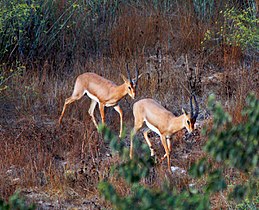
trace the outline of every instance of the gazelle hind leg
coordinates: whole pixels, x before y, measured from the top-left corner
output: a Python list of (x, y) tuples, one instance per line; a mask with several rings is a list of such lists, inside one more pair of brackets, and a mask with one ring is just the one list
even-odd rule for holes
[(120, 117), (120, 132), (119, 137), (120, 139), (122, 135), (123, 123), (123, 112), (119, 105), (118, 105), (113, 108), (119, 113)]
[(148, 137), (148, 133), (150, 132), (150, 128), (149, 130), (148, 128), (144, 130), (143, 134), (146, 141), (149, 147), (151, 152), (151, 156), (154, 156), (154, 150), (151, 143), (149, 138)]
[(72, 95), (72, 96), (66, 99), (65, 101), (61, 115), (59, 119), (59, 124), (61, 124), (63, 116), (65, 112), (67, 105), (68, 105), (74, 102), (75, 101), (80, 99), (83, 95), (81, 96), (82, 95), (78, 96), (79, 95), (76, 96)]
[(130, 150), (130, 159), (134, 158), (133, 157), (133, 143), (134, 137), (135, 135), (142, 126), (143, 125), (143, 121), (138, 121), (135, 119), (134, 127), (132, 131), (130, 141), (131, 139)]
[(93, 100), (91, 100), (90, 108), (89, 108), (88, 112), (91, 117), (94, 124), (97, 129), (98, 127), (97, 122), (96, 122), (94, 114), (94, 110), (96, 106), (97, 102)]
[(59, 119), (59, 124), (61, 124), (63, 116), (65, 112), (67, 105), (73, 103), (73, 102), (82, 98), (84, 94), (84, 89), (81, 87), (80, 86), (78, 82), (76, 81), (73, 92), (71, 96), (72, 97), (67, 98), (65, 101), (61, 115)]

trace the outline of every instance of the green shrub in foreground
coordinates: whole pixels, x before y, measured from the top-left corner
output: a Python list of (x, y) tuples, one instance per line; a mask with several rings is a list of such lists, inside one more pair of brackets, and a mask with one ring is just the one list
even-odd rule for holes
[(237, 125), (233, 125), (231, 116), (223, 111), (222, 107), (219, 103), (213, 104), (214, 97), (210, 97), (209, 102), (209, 107), (214, 114), (213, 127), (208, 133), (208, 140), (204, 148), (204, 150), (210, 154), (217, 162), (223, 163), (227, 166), (236, 168), (243, 172), (250, 179), (242, 186), (236, 185), (231, 196), (241, 201), (244, 197), (253, 198), (258, 193), (258, 177), (259, 173), (258, 162), (259, 151), (258, 149), (259, 127), (259, 100), (254, 95), (250, 94), (246, 99), (247, 105), (243, 110), (242, 114), (247, 120)]
[(4, 201), (0, 199), (0, 210), (34, 210), (36, 207), (34, 205), (30, 205), (28, 206), (23, 199), (20, 198), (18, 193), (16, 193), (10, 197), (8, 202), (4, 202)]

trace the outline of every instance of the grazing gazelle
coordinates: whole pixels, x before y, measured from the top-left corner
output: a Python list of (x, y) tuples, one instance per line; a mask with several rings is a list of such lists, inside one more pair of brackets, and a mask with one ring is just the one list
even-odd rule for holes
[(126, 67), (128, 78), (121, 74), (122, 79), (125, 80), (123, 84), (118, 86), (111, 81), (104, 78), (94, 73), (90, 73), (90, 72), (79, 75), (76, 80), (72, 96), (66, 99), (63, 108), (63, 110), (59, 119), (59, 123), (60, 125), (65, 111), (68, 104), (70, 104), (75, 101), (81, 99), (86, 93), (91, 99), (91, 104), (88, 112), (92, 118), (93, 122), (97, 129), (97, 124), (94, 115), (94, 110), (98, 102), (102, 123), (105, 123), (104, 107), (112, 107), (119, 113), (120, 117), (120, 138), (122, 134), (123, 118), (123, 112), (118, 103), (122, 98), (128, 94), (134, 99), (136, 93), (137, 83), (140, 77), (137, 66), (135, 71), (136, 77), (135, 79), (131, 79), (130, 73), (128, 67), (127, 63)]
[[(150, 148), (151, 156), (155, 155), (154, 154), (154, 150), (150, 141), (148, 137), (148, 132), (151, 130), (158, 134), (160, 137), (165, 151), (165, 155), (163, 156), (162, 160), (167, 156), (168, 167), (170, 171), (170, 159), (171, 143), (170, 139), (171, 135), (185, 128), (190, 134), (194, 129), (194, 125), (196, 121), (198, 115), (199, 109), (196, 98), (193, 94), (190, 98), (190, 103), (191, 113), (189, 114), (182, 108), (183, 114), (177, 117), (167, 110), (157, 102), (152, 99), (143, 99), (137, 102), (133, 105), (134, 127), (131, 137), (130, 154), (130, 158), (133, 159), (133, 140), (134, 136), (138, 130), (142, 127), (144, 122), (145, 122), (148, 128), (143, 133), (146, 141)], [(193, 109), (192, 98), (195, 102), (195, 112), (194, 114)]]

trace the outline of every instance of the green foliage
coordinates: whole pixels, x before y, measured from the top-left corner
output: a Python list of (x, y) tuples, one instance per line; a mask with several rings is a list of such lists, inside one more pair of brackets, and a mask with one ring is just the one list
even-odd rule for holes
[(233, 8), (225, 10), (224, 12), (225, 22), (221, 29), (220, 34), (223, 38), (226, 43), (230, 45), (239, 46), (243, 49), (253, 49), (258, 50), (259, 48), (259, 28), (258, 30), (259, 19), (255, 17), (255, 13), (253, 9), (247, 10), (245, 10), (241, 12), (238, 11)]
[[(224, 112), (222, 106), (218, 103), (214, 104), (215, 98), (214, 96), (210, 96), (209, 101), (209, 108), (214, 114), (213, 125), (210, 131), (206, 128), (202, 131), (205, 135), (208, 131), (208, 141), (204, 147), (204, 150), (210, 154), (216, 161), (222, 163), (227, 166), (236, 168), (246, 174), (249, 178), (244, 184), (235, 186), (230, 196), (235, 199), (241, 201), (244, 197), (252, 199), (258, 194), (258, 177), (259, 173), (258, 162), (258, 147), (259, 125), (259, 100), (253, 94), (249, 94), (246, 100), (247, 104), (242, 113), (245, 119), (247, 120), (237, 125), (232, 123), (232, 120), (229, 114)], [(206, 165), (206, 161), (202, 160), (198, 165)]]
[(0, 50), (0, 61), (6, 56), (11, 57), (14, 52), (19, 52), (19, 55), (22, 56), (28, 55), (29, 53), (33, 53), (37, 46), (37, 44), (40, 34), (38, 30), (42, 23), (40, 9), (40, 3), (35, 1), (16, 1), (1, 1), (0, 6), (1, 6), (0, 15)]
[(207, 185), (203, 186), (202, 191), (204, 194), (204, 195), (208, 196), (216, 192), (222, 191), (223, 190), (227, 188), (227, 186), (226, 182), (223, 177), (221, 169), (217, 169), (213, 170), (211, 164), (207, 162), (208, 161), (204, 158), (192, 165), (189, 171), (189, 173), (194, 177), (199, 178), (203, 178), (206, 180), (206, 184)]
[(1, 47), (0, 54), (0, 60), (6, 60), (15, 57), (21, 59), (31, 59), (37, 56), (41, 58), (45, 56), (49, 55), (50, 50), (61, 50), (62, 46), (60, 43), (60, 38), (64, 39), (64, 35), (69, 35), (71, 26), (73, 29), (76, 25), (76, 22), (72, 20), (73, 15), (78, 8), (78, 4), (68, 1), (63, 7), (59, 1), (45, 0), (36, 0), (28, 1), (24, 0), (20, 1), (14, 0), (16, 1), (2, 1), (0, 4), (1, 8), (3, 8), (0, 12), (0, 43)]
[(237, 205), (237, 209), (242, 210), (254, 210), (258, 209), (258, 205), (256, 205), (256, 203), (258, 204), (259, 202), (259, 197), (256, 197), (254, 201), (250, 201), (247, 199), (246, 199), (239, 204)]
[(259, 125), (259, 102), (254, 95), (249, 95), (247, 98), (247, 107), (243, 111), (243, 116), (247, 118), (246, 122), (243, 122), (237, 125), (234, 125), (231, 118), (229, 114), (224, 112), (222, 107), (219, 103), (213, 104), (214, 98), (212, 95), (209, 99), (209, 107), (214, 114), (214, 117), (212, 129), (209, 131), (208, 136), (209, 140), (205, 146), (205, 151), (206, 151), (219, 162), (224, 161), (228, 166), (237, 168), (247, 173), (252, 172), (258, 175), (258, 147)]
[(31, 210), (36, 209), (35, 205), (30, 205), (28, 206), (23, 199), (20, 198), (19, 193), (16, 193), (14, 194), (10, 197), (8, 202), (7, 203), (2, 200), (0, 200), (0, 209), (3, 210)]
[(217, 44), (220, 44), (232, 46), (236, 46), (240, 47), (243, 51), (246, 50), (258, 51), (259, 47), (259, 27), (258, 29), (259, 20), (256, 16), (255, 8), (250, 8), (246, 10), (241, 10), (243, 11), (238, 10), (234, 7), (230, 8), (227, 8), (219, 13), (223, 15), (224, 21), (222, 22), (216, 22), (218, 27), (215, 31), (211, 30), (207, 30), (205, 34), (204, 39), (202, 42), (203, 45), (213, 40), (217, 40)]

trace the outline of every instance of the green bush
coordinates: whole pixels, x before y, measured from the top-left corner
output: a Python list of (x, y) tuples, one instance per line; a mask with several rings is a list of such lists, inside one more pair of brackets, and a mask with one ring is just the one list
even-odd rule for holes
[(40, 4), (35, 1), (31, 1), (29, 2), (24, 0), (20, 1), (14, 0), (16, 1), (1, 1), (0, 6), (1, 6), (0, 15), (0, 51), (0, 60), (12, 57), (12, 55), (17, 55), (17, 51), (21, 57), (26, 56), (34, 52), (38, 46), (39, 36), (40, 38), (41, 32), (39, 30), (42, 25), (42, 16), (40, 12)]
[(252, 7), (246, 10), (239, 10), (234, 7), (230, 8), (227, 8), (219, 13), (223, 15), (223, 21), (215, 22), (218, 27), (214, 30), (208, 30), (205, 34), (204, 40), (202, 42), (203, 45), (213, 40), (217, 40), (217, 44), (240, 47), (243, 51), (248, 50), (252, 51), (257, 52), (259, 48), (259, 27), (258, 29), (259, 20), (256, 16), (256, 10)]
[(239, 204), (237, 205), (237, 209), (242, 210), (256, 210), (258, 209), (259, 197), (258, 197), (253, 200), (255, 201), (250, 201), (247, 199), (246, 199)]
[[(233, 124), (231, 116), (227, 113), (224, 112), (222, 106), (218, 103), (214, 104), (215, 99), (212, 95), (209, 99), (209, 107), (212, 112), (214, 117), (212, 129), (208, 133), (208, 141), (203, 149), (210, 154), (217, 162), (223, 163), (227, 166), (236, 168), (246, 174), (249, 179), (243, 186), (236, 185), (231, 195), (235, 198), (241, 200), (245, 197), (252, 199), (258, 191), (258, 177), (259, 173), (258, 162), (258, 154), (259, 156), (258, 148), (259, 126), (259, 100), (253, 94), (249, 94), (246, 100), (247, 104), (242, 113), (246, 121), (237, 125)], [(204, 134), (208, 131), (205, 128)]]
[(252, 9), (248, 10), (238, 11), (233, 8), (225, 10), (224, 12), (225, 22), (223, 27), (222, 27), (220, 32), (224, 39), (227, 44), (236, 46), (240, 46), (243, 50), (245, 49), (249, 49), (258, 50), (259, 48), (259, 28), (258, 30), (259, 19), (255, 17), (255, 13)]
[(237, 125), (233, 125), (231, 116), (223, 111), (222, 107), (219, 103), (213, 104), (214, 98), (213, 96), (209, 98), (209, 107), (214, 114), (213, 126), (212, 127), (208, 134), (208, 141), (205, 147), (205, 151), (206, 151), (216, 159), (216, 161), (223, 161), (231, 167), (235, 167), (242, 171), (247, 172), (245, 173), (252, 172), (258, 174), (257, 168), (258, 164), (258, 147), (259, 125), (259, 102), (254, 95), (249, 95), (247, 98), (247, 108), (246, 106), (242, 113), (247, 120)]
[(0, 199), (0, 209), (3, 210), (32, 210), (36, 209), (35, 205), (27, 205), (24, 200), (20, 198), (19, 193), (16, 193), (10, 197), (8, 202), (7, 203)]

